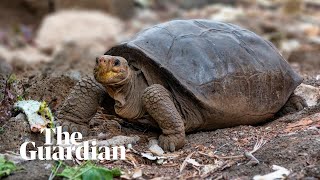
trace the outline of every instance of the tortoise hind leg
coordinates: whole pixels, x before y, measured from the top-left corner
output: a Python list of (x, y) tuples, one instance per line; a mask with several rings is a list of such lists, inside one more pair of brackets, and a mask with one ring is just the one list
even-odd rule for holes
[(301, 110), (305, 107), (307, 107), (306, 101), (300, 96), (296, 95), (293, 92), (286, 103), (277, 113), (278, 116), (282, 116), (291, 113), (296, 112)]
[(57, 119), (56, 126), (62, 126), (63, 131), (72, 132), (81, 132), (85, 136), (89, 134), (89, 122), (96, 112), (98, 107), (102, 101), (105, 95), (105, 92), (101, 86), (93, 79), (89, 77), (85, 77), (78, 82), (72, 90), (66, 99), (62, 106), (56, 114)]

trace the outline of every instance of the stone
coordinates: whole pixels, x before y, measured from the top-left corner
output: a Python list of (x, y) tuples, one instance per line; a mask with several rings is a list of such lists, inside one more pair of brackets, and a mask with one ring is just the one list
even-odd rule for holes
[(105, 46), (115, 44), (115, 37), (119, 35), (122, 32), (124, 24), (118, 19), (107, 14), (97, 11), (71, 10), (65, 10), (50, 15), (45, 18), (42, 23), (37, 33), (35, 40), (36, 44), (42, 51), (51, 52), (58, 46), (66, 42), (72, 42), (76, 44), (87, 45), (101, 44)]
[(318, 102), (320, 98), (320, 88), (305, 84), (302, 84), (298, 86), (295, 91), (295, 94), (300, 96), (304, 98), (305, 99), (308, 106), (315, 106)]

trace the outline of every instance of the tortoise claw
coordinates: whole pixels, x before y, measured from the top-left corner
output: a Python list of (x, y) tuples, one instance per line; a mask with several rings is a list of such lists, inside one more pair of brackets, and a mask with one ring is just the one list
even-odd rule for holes
[(56, 121), (55, 123), (55, 127), (60, 126), (62, 126), (62, 131), (65, 132), (73, 133), (74, 132), (79, 132), (85, 137), (89, 135), (89, 128), (87, 126), (78, 124), (68, 121), (63, 121), (65, 122), (60, 121)]
[(169, 151), (173, 152), (177, 149), (179, 149), (183, 147), (185, 143), (185, 137), (184, 133), (180, 133), (182, 134), (175, 134), (165, 135), (163, 134), (159, 136), (159, 144), (165, 151)]

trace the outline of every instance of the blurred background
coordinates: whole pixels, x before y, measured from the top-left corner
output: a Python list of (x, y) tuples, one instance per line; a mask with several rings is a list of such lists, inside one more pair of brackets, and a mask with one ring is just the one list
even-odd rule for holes
[(75, 82), (85, 75), (91, 75), (95, 57), (103, 53), (115, 44), (125, 41), (141, 30), (161, 22), (176, 19), (189, 19), (200, 18), (234, 23), (250, 30), (260, 35), (274, 43), (285, 58), (291, 63), (292, 67), (302, 75), (307, 85), (320, 86), (320, 0), (120, 0), (5, 0), (1, 0), (0, 5), (0, 90), (0, 101), (4, 97), (10, 97), (8, 82), (10, 82), (9, 74), (14, 74), (15, 86), (11, 87), (11, 92), (17, 96), (11, 96), (12, 101), (2, 101), (0, 113), (8, 112), (8, 104), (12, 104), (14, 97), (19, 97), (42, 100), (46, 100), (54, 111), (61, 103)]
[(49, 61), (52, 54), (62, 43), (71, 42), (78, 44), (94, 45), (105, 50), (116, 43), (124, 41), (142, 29), (164, 21), (175, 19), (184, 19), (201, 18), (234, 23), (249, 29), (271, 41), (277, 46), (286, 58), (295, 62), (297, 58), (292, 56), (302, 56), (298, 59), (306, 59), (300, 50), (311, 51), (318, 48), (320, 41), (320, 0), (195, 0), (98, 0), (1, 0), (0, 7), (0, 58), (10, 62), (17, 60), (32, 62)]

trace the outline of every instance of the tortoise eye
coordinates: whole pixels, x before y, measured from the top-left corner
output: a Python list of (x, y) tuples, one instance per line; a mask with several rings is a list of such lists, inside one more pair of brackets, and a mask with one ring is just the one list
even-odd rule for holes
[(114, 64), (114, 66), (119, 66), (120, 64), (120, 60), (119, 59), (115, 59)]

